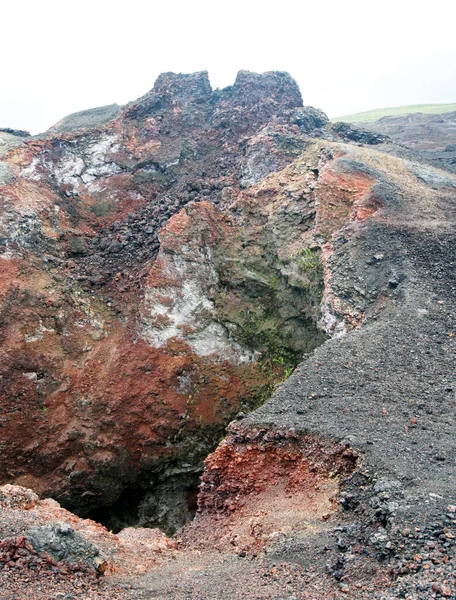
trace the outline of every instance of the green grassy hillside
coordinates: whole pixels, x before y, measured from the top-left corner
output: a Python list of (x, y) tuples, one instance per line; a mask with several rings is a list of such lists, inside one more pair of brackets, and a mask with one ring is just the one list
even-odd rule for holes
[(430, 114), (437, 114), (456, 111), (456, 103), (451, 103), (449, 104), (426, 104), (403, 106), (395, 107), (381, 108), (359, 113), (332, 118), (330, 120), (334, 122), (338, 121), (351, 122), (372, 122), (385, 116), (394, 116), (420, 112)]

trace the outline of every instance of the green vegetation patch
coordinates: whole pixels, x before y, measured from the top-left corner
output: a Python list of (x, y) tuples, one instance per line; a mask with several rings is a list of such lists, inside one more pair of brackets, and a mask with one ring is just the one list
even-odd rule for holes
[(269, 257), (267, 251), (271, 251), (271, 243), (262, 247), (262, 252), (252, 239), (247, 249), (243, 249), (243, 257), (239, 256), (234, 260), (226, 254), (236, 254), (233, 247), (217, 254), (218, 270), (221, 284), (214, 299), (219, 320), (227, 324), (234, 339), (247, 347), (260, 353), (260, 363), (263, 369), (277, 371), (280, 379), (287, 376), (302, 359), (303, 355), (311, 351), (325, 340), (325, 336), (316, 326), (323, 287), (323, 272), (319, 252), (304, 248), (291, 259), (290, 266), (286, 267), (278, 260), (274, 251)]
[(312, 273), (317, 274), (321, 267), (321, 263), (318, 255), (309, 248), (303, 248), (293, 257), (298, 269), (304, 273)]

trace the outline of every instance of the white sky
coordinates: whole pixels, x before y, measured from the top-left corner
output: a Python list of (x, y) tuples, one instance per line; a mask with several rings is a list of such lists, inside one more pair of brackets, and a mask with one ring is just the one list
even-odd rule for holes
[(150, 89), (159, 73), (167, 71), (184, 72), (208, 70), (213, 88), (233, 84), (238, 69), (258, 71), (287, 70), (299, 83), (305, 104), (317, 106), (333, 117), (378, 107), (408, 104), (456, 102), (456, 0), (435, 0), (420, 4), (419, 0), (337, 0), (281, 0), (273, 2), (250, 0), (222, 2), (203, 0), (174, 1), (104, 0), (1, 0), (0, 50), (1, 54), (0, 90), (0, 126), (27, 129), (38, 134), (69, 113), (115, 102), (123, 104), (142, 95)]

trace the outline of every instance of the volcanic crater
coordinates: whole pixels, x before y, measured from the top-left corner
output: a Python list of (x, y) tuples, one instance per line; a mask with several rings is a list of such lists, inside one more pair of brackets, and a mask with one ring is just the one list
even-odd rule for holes
[(1, 489), (0, 597), (173, 598), (391, 598), (453, 597), (456, 524), (454, 450), (454, 229), (456, 181), (448, 151), (432, 144), (385, 136), (384, 131), (330, 123), (323, 111), (304, 105), (298, 86), (286, 72), (240, 72), (233, 85), (220, 91), (211, 89), (207, 73), (160, 75), (150, 93), (125, 106), (111, 105), (68, 116), (39, 137), (4, 129), (0, 131), (0, 396)]

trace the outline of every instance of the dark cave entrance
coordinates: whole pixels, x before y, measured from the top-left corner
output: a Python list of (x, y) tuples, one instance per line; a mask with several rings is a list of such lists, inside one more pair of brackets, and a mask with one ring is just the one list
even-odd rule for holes
[[(200, 480), (206, 457), (213, 452), (225, 436), (229, 422), (246, 415), (269, 399), (274, 390), (274, 385), (286, 379), (300, 362), (310, 356), (314, 350), (325, 342), (327, 337), (318, 327), (315, 319), (302, 314), (302, 306), (314, 306), (317, 313), (323, 290), (323, 278), (318, 254), (310, 251), (299, 254), (299, 268), (304, 271), (310, 270), (315, 280), (310, 287), (290, 286), (282, 275), (276, 273), (273, 289), (267, 297), (250, 282), (246, 287), (246, 296), (258, 304), (261, 297), (262, 306), (258, 314), (253, 311), (245, 314), (238, 325), (239, 340), (246, 346), (258, 352), (262, 358), (258, 362), (258, 368), (265, 376), (256, 390), (229, 414), (225, 414), (223, 422), (216, 425), (207, 426), (187, 435), (184, 427), (173, 441), (173, 457), (160, 461), (129, 479), (127, 474), (120, 487), (117, 480), (113, 489), (122, 490), (115, 501), (103, 505), (103, 488), (96, 489), (99, 502), (79, 511), (74, 505), (69, 508), (81, 516), (90, 518), (102, 524), (115, 533), (127, 527), (159, 528), (167, 535), (172, 535), (195, 517)], [(109, 491), (109, 480), (115, 480), (118, 473), (109, 470), (104, 472), (103, 486)], [(276, 286), (280, 286), (281, 294), (277, 293)]]
[(171, 477), (161, 483), (145, 488), (143, 482), (136, 487), (131, 486), (124, 490), (115, 502), (107, 506), (99, 506), (88, 511), (84, 516), (104, 525), (110, 532), (117, 533), (127, 527), (159, 528), (167, 535), (172, 535), (179, 529), (195, 517), (197, 510), (197, 500), (202, 469), (200, 471), (191, 473), (183, 473), (178, 476)]

